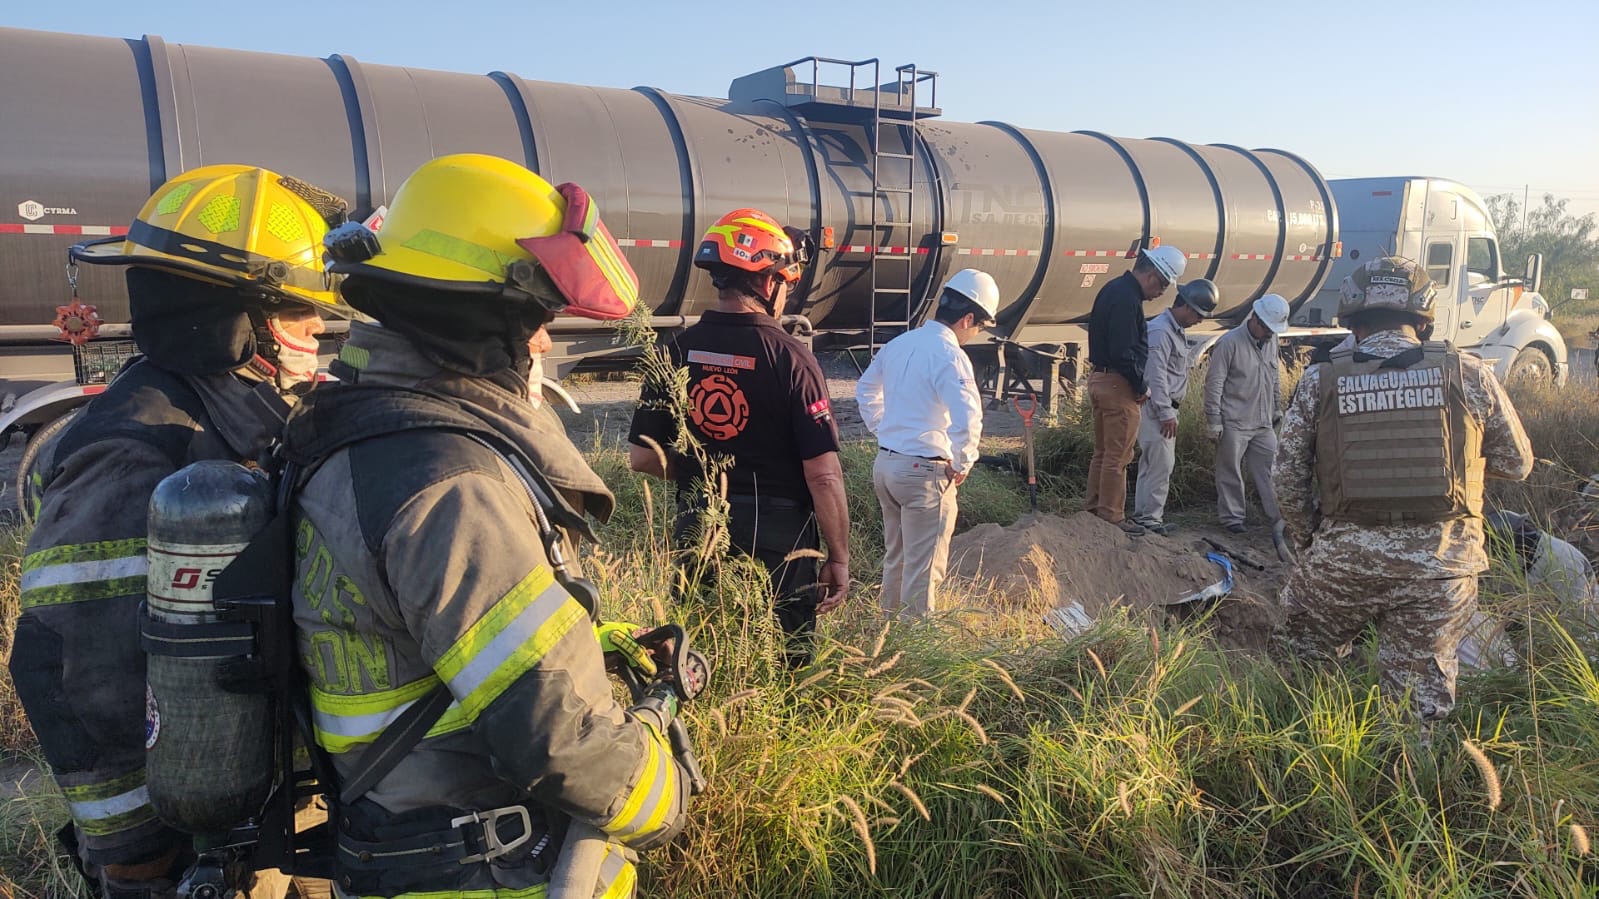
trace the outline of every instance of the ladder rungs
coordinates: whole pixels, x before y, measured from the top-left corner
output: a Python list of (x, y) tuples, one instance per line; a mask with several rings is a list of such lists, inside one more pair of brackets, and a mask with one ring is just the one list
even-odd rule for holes
[(914, 187), (897, 187), (878, 185), (873, 189), (878, 192), (888, 192), (910, 194), (914, 192)]
[(911, 293), (911, 288), (896, 288), (874, 287), (872, 292), (875, 294), (907, 295)]
[(873, 227), (909, 227), (913, 224), (908, 221), (878, 221), (872, 223)]
[(876, 328), (902, 327), (906, 327), (911, 323), (906, 321), (874, 321), (873, 324)]
[(882, 158), (908, 160), (913, 160), (917, 157), (913, 154), (893, 152), (880, 151), (873, 155)]

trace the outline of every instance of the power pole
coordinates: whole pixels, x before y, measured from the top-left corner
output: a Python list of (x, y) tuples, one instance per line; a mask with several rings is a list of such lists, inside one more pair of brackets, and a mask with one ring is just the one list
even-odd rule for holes
[(1521, 230), (1524, 234), (1526, 230), (1527, 224), (1528, 206), (1530, 194), (1530, 185), (1524, 183), (1524, 199), (1522, 209), (1523, 213), (1521, 225)]

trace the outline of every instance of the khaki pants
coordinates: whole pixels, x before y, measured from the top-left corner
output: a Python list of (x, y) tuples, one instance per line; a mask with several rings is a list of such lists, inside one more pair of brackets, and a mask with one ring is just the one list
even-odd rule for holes
[[(247, 899), (331, 899), (333, 891), (331, 882), (315, 878), (288, 875), (277, 869), (257, 870), (254, 884), (247, 894)], [(318, 798), (297, 808), (295, 818), (295, 830), (302, 833), (327, 820), (327, 812), (322, 800)]]
[(957, 512), (956, 488), (951, 481), (949, 463), (880, 451), (873, 465), (873, 485), (883, 511), (885, 550), (881, 605), (885, 611), (922, 617), (937, 611), (936, 593), (946, 573), (949, 547)]
[(1216, 485), (1218, 497), (1218, 518), (1222, 525), (1244, 524), (1247, 510), (1242, 470), (1246, 465), (1268, 521), (1276, 522), (1281, 516), (1272, 480), (1272, 470), (1278, 447), (1277, 436), (1271, 428), (1244, 430), (1225, 427), (1218, 442), (1216, 461)]
[(1163, 523), (1163, 515), (1169, 492), (1169, 481), (1175, 465), (1175, 438), (1164, 437), (1160, 432), (1160, 422), (1147, 402), (1140, 413), (1137, 437), (1139, 457), (1133, 518), (1135, 522), (1144, 525), (1158, 525)]
[(1126, 467), (1132, 461), (1138, 427), (1140, 407), (1130, 385), (1122, 375), (1112, 372), (1092, 372), (1088, 378), (1088, 389), (1093, 418), (1095, 448), (1089, 468), (1085, 504), (1086, 510), (1109, 522), (1120, 523), (1125, 517), (1126, 487)]

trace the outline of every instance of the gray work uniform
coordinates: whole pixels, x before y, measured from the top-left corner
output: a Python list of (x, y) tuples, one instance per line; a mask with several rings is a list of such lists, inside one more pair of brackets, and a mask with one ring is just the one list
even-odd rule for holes
[(1279, 445), (1273, 427), (1279, 410), (1280, 368), (1276, 338), (1257, 342), (1249, 332), (1247, 320), (1220, 337), (1211, 353), (1205, 387), (1205, 415), (1212, 434), (1220, 427), (1215, 468), (1219, 521), (1224, 525), (1243, 524), (1247, 513), (1242, 470), (1246, 466), (1261, 501), (1265, 516), (1275, 523), (1281, 516), (1272, 482), (1272, 469)]
[(1186, 394), (1191, 363), (1189, 348), (1184, 328), (1178, 323), (1171, 310), (1167, 309), (1146, 323), (1149, 353), (1145, 368), (1145, 377), (1150, 396), (1141, 409), (1137, 439), (1139, 455), (1133, 519), (1137, 524), (1146, 525), (1161, 525), (1175, 461), (1175, 439), (1162, 436), (1159, 425), (1165, 421), (1176, 421), (1182, 397)]

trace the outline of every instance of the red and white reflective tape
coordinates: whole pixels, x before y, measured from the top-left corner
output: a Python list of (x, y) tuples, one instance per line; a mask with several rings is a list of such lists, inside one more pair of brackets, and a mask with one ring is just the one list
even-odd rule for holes
[(618, 238), (617, 242), (620, 247), (659, 248), (680, 248), (684, 247), (684, 242), (680, 240), (645, 239)]
[(1313, 254), (1311, 255), (1287, 255), (1281, 258), (1285, 261), (1312, 262), (1318, 262), (1322, 260), (1321, 256)]
[(1106, 258), (1110, 257), (1133, 258), (1134, 253), (1124, 250), (1064, 250), (1063, 255), (1069, 257), (1087, 257)]
[(1216, 254), (1212, 253), (1188, 253), (1186, 258), (1193, 260), (1207, 260), (1216, 258)]
[(1030, 249), (965, 248), (960, 248), (955, 252), (959, 255), (992, 256), (1019, 257), (1029, 257), (1041, 255), (1041, 251)]
[(1273, 254), (1234, 254), (1229, 258), (1239, 261), (1267, 261), (1273, 259)]
[(73, 225), (28, 224), (0, 223), (0, 234), (64, 235), (69, 236), (122, 236), (128, 233), (129, 228), (125, 226)]
[(922, 247), (913, 248), (904, 246), (885, 246), (875, 247), (868, 245), (846, 245), (839, 248), (839, 252), (846, 253), (879, 254), (888, 255), (905, 255), (910, 254), (925, 255), (930, 252), (928, 248)]

